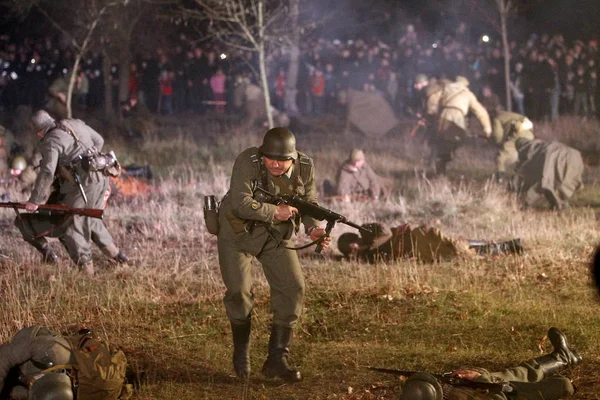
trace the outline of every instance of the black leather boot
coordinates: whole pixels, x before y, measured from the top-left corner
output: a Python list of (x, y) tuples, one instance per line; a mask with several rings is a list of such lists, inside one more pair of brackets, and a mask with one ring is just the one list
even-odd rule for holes
[(568, 342), (566, 336), (561, 331), (553, 327), (548, 330), (547, 336), (554, 348), (553, 352), (535, 359), (538, 363), (544, 372), (545, 377), (551, 376), (569, 366), (576, 365), (581, 362), (582, 358), (576, 351), (569, 348)]
[(239, 379), (249, 379), (251, 370), (249, 353), (250, 343), (251, 323), (251, 319), (250, 318), (243, 324), (239, 324), (231, 323), (232, 333), (234, 346), (233, 363), (234, 370)]
[(40, 242), (35, 240), (30, 243), (41, 253), (43, 262), (53, 265), (58, 265), (59, 261), (58, 257), (54, 251), (52, 251), (48, 242)]
[(125, 263), (127, 263), (129, 260), (128, 256), (121, 250), (119, 250), (118, 254), (114, 258), (115, 261), (120, 264)]
[(488, 255), (511, 254), (520, 254), (524, 251), (519, 238), (512, 240), (498, 243), (482, 241), (469, 240), (469, 248), (475, 249), (476, 253), (479, 255)]
[(275, 325), (273, 325), (269, 342), (269, 355), (262, 368), (262, 374), (269, 378), (278, 377), (289, 383), (297, 382), (301, 380), (301, 373), (297, 370), (290, 368), (287, 360), (289, 355), (289, 348), (292, 336), (292, 328)]

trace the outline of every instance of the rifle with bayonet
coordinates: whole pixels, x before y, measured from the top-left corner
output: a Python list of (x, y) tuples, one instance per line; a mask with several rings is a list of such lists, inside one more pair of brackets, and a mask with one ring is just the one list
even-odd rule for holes
[(325, 238), (329, 236), (336, 223), (341, 223), (349, 226), (364, 232), (370, 233), (370, 230), (350, 221), (344, 216), (333, 211), (305, 200), (296, 195), (275, 195), (258, 186), (254, 189), (261, 191), (266, 197), (266, 202), (277, 205), (281, 204), (285, 204), (296, 208), (301, 216), (309, 216), (319, 221), (328, 221), (325, 230), (325, 235), (315, 241), (317, 245), (315, 252), (320, 254), (323, 249), (322, 243)]
[[(102, 219), (104, 210), (103, 209), (81, 208), (72, 208), (68, 206), (60, 204), (46, 204), (38, 206), (38, 211), (42, 212), (46, 215), (76, 215)], [(25, 209), (25, 203), (13, 202), (0, 202), (0, 208), (13, 208), (17, 214), (19, 209)]]
[[(430, 374), (442, 383), (448, 384), (454, 387), (466, 387), (479, 390), (485, 390), (490, 392), (488, 393), (509, 393), (514, 394), (516, 389), (507, 382), (494, 383), (488, 382), (481, 382), (460, 378), (456, 376), (452, 376), (452, 372), (449, 372), (441, 374)], [(367, 366), (366, 368), (373, 371), (407, 377), (409, 377), (421, 371), (391, 369)]]

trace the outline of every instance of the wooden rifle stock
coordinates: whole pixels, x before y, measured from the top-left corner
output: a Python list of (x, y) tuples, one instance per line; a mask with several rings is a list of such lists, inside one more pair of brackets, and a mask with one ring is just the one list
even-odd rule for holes
[[(102, 219), (104, 210), (103, 209), (81, 208), (72, 208), (68, 206), (60, 204), (45, 204), (37, 206), (39, 211), (45, 211), (48, 215), (57, 214), (66, 214), (84, 216), (94, 218)], [(21, 209), (25, 209), (25, 203), (11, 202), (0, 202), (0, 208), (12, 208), (16, 210)]]

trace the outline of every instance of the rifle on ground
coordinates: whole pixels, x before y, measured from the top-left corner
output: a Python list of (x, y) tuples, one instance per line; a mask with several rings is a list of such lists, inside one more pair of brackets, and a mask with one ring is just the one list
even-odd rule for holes
[[(104, 210), (103, 209), (81, 208), (72, 208), (68, 206), (60, 204), (46, 204), (38, 206), (38, 210), (44, 212), (44, 215), (76, 215), (102, 219)], [(13, 202), (0, 202), (0, 208), (13, 208), (17, 214), (19, 209), (25, 209), (25, 203)]]
[[(489, 391), (491, 393), (509, 393), (514, 394), (514, 387), (507, 382), (495, 383), (481, 382), (464, 379), (450, 375), (453, 373), (449, 372), (448, 373), (438, 374), (430, 374), (442, 383), (448, 384), (455, 387), (466, 387), (474, 389), (485, 390)], [(367, 369), (378, 372), (402, 376), (409, 377), (421, 371), (402, 370), (381, 368), (368, 366)]]
[(257, 186), (255, 189), (260, 191), (267, 196), (266, 202), (277, 205), (284, 204), (297, 208), (300, 215), (309, 216), (319, 221), (327, 220), (327, 224), (325, 230), (325, 235), (309, 245), (318, 244), (314, 252), (319, 253), (323, 250), (322, 241), (329, 236), (336, 223), (342, 223), (361, 231), (369, 233), (372, 232), (368, 229), (364, 228), (357, 224), (350, 221), (342, 215), (313, 203), (306, 201), (296, 195), (275, 195), (262, 188)]

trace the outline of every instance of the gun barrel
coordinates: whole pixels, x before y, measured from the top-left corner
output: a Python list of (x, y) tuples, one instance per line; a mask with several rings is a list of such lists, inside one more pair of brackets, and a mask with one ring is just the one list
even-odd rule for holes
[[(47, 211), (51, 213), (62, 214), (70, 214), (75, 215), (86, 216), (91, 218), (95, 218), (102, 219), (104, 210), (103, 209), (81, 208), (72, 208), (68, 206), (60, 204), (45, 204), (38, 206), (38, 211)], [(25, 209), (25, 203), (11, 202), (0, 202), (0, 207), (5, 208), (21, 209)]]

